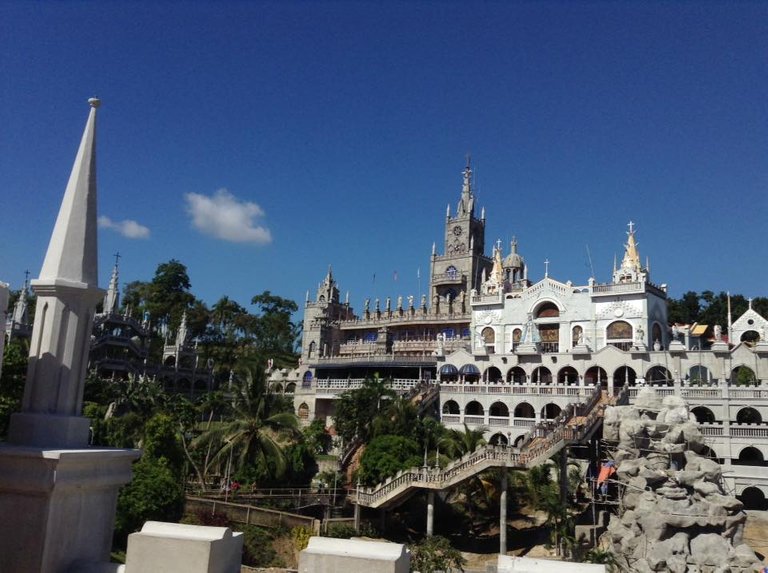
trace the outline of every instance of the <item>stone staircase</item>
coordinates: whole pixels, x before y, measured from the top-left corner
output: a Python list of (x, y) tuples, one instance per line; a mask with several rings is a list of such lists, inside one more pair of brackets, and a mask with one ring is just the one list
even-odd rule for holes
[(623, 393), (612, 397), (598, 388), (586, 405), (573, 405), (570, 414), (561, 416), (546, 427), (535, 427), (527, 434), (522, 446), (518, 448), (501, 445), (486, 445), (449, 464), (444, 468), (413, 468), (402, 471), (386, 481), (371, 488), (362, 488), (350, 497), (361, 506), (375, 508), (386, 508), (396, 506), (418, 490), (442, 490), (450, 488), (475, 475), (491, 468), (504, 467), (523, 470), (540, 465), (568, 445), (585, 441), (589, 438), (601, 423), (605, 406), (622, 402), (627, 396)]

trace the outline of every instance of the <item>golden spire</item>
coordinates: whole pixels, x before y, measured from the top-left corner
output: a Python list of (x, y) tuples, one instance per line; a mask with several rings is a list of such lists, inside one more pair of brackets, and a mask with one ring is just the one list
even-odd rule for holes
[(640, 259), (635, 238), (635, 233), (634, 224), (631, 220), (628, 224), (629, 230), (627, 233), (628, 237), (627, 243), (625, 247), (625, 252), (621, 267), (625, 270), (631, 270), (639, 272), (641, 269)]

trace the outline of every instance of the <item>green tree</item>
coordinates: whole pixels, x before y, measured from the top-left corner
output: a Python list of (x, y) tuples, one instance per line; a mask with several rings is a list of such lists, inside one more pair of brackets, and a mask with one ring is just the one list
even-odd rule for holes
[(3, 357), (2, 377), (0, 377), (0, 441), (6, 437), (11, 414), (20, 411), (25, 386), (28, 352), (26, 341), (14, 339), (5, 347), (5, 353)]
[(258, 312), (249, 326), (254, 338), (253, 345), (259, 356), (268, 359), (274, 359), (276, 367), (293, 366), (296, 361), (296, 348), (300, 327), (291, 321), (292, 314), (298, 310), (297, 304), (293, 301), (276, 295), (272, 295), (270, 291), (266, 291), (252, 298), (251, 304), (258, 307)]
[(115, 529), (115, 545), (125, 548), (128, 534), (140, 529), (147, 520), (177, 522), (183, 514), (184, 494), (182, 482), (166, 458), (154, 458), (146, 455), (133, 466), (133, 477), (131, 482), (122, 488), (118, 496)]
[(298, 433), (298, 419), (289, 409), (289, 405), (283, 397), (267, 391), (267, 382), (264, 369), (261, 363), (240, 368), (233, 392), (233, 420), (216, 423), (192, 441), (192, 448), (205, 448), (210, 444), (216, 451), (212, 459), (223, 466), (231, 456), (236, 471), (245, 470), (249, 466), (260, 466), (263, 471), (274, 476), (283, 475), (289, 466), (284, 447), (293, 440)]
[(450, 429), (443, 438), (440, 443), (441, 448), (446, 454), (454, 459), (459, 458), (468, 453), (474, 452), (477, 448), (485, 444), (484, 433), (488, 430), (484, 427), (479, 427), (475, 429), (471, 429), (464, 423), (464, 431)]
[(449, 540), (441, 536), (433, 536), (424, 538), (421, 542), (410, 546), (411, 554), (411, 571), (423, 573), (434, 573), (451, 570), (457, 570), (464, 571), (463, 567), (466, 562), (460, 551), (452, 547)]
[(372, 485), (378, 483), (402, 470), (421, 465), (422, 461), (420, 445), (414, 440), (403, 436), (383, 435), (372, 439), (367, 445), (361, 457), (359, 475), (361, 482), (367, 485)]
[(363, 381), (361, 388), (344, 392), (337, 401), (335, 421), (336, 432), (346, 443), (357, 437), (365, 442), (369, 441), (374, 434), (375, 420), (382, 410), (387, 408), (387, 402), (395, 399), (396, 393), (390, 388), (384, 379), (374, 376)]

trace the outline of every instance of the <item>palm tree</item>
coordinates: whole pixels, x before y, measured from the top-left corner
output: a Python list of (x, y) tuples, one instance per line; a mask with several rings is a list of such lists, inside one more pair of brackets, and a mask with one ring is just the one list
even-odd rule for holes
[(221, 466), (231, 458), (237, 471), (247, 466), (260, 464), (264, 468), (274, 471), (276, 477), (283, 475), (287, 466), (287, 460), (284, 450), (286, 442), (298, 434), (298, 419), (294, 413), (285, 410), (283, 397), (267, 392), (267, 381), (263, 365), (250, 365), (240, 368), (233, 390), (233, 420), (214, 424), (191, 442), (192, 448), (211, 446), (215, 449), (211, 461)]
[(452, 458), (456, 459), (474, 451), (479, 447), (486, 444), (484, 437), (486, 427), (479, 427), (473, 430), (469, 429), (465, 422), (463, 432), (459, 430), (453, 429), (449, 430), (446, 435), (440, 442), (441, 449)]

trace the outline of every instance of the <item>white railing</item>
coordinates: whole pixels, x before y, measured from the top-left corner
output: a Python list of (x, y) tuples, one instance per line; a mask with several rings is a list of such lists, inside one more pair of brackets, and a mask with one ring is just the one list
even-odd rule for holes
[[(349, 390), (360, 389), (363, 385), (365, 378), (359, 378), (357, 379), (316, 379), (316, 388), (318, 393), (337, 393)], [(407, 391), (419, 384), (421, 379), (394, 379), (387, 382), (386, 387), (398, 391)]]
[[(598, 405), (605, 396), (596, 390), (586, 406), (589, 410), (584, 422), (578, 426), (568, 426), (566, 417), (558, 418), (554, 427), (540, 426), (533, 428), (524, 441), (524, 446), (520, 449), (504, 446), (484, 446), (451, 463), (445, 469), (421, 467), (402, 471), (383, 483), (357, 492), (355, 502), (370, 507), (376, 507), (396, 499), (411, 488), (446, 489), (489, 467), (503, 466), (508, 467), (528, 468), (538, 465), (559, 451), (568, 441), (581, 440), (603, 414), (603, 407)], [(609, 397), (606, 403), (612, 402)]]
[(723, 426), (719, 425), (707, 424), (699, 424), (699, 428), (702, 434), (703, 435), (709, 437), (722, 437), (724, 434), (724, 430)]
[(768, 426), (752, 425), (745, 425), (730, 425), (730, 433), (731, 437), (748, 438), (764, 438), (768, 437)]
[(471, 384), (441, 383), (440, 387), (441, 395), (454, 394), (502, 394), (548, 396), (586, 397), (591, 396), (595, 389), (595, 385), (587, 385), (583, 386), (573, 385), (503, 384), (487, 384), (483, 383)]

